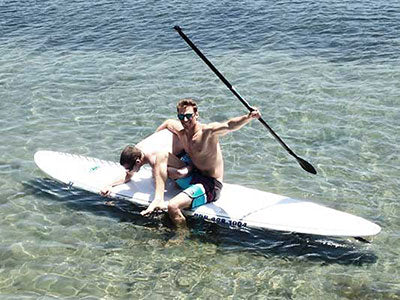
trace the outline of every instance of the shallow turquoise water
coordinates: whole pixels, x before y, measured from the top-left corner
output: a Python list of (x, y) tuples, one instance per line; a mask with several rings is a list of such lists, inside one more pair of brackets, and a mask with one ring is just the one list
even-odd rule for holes
[[(230, 2), (128, 1), (120, 2), (94, 1), (0, 1), (0, 294), (2, 299), (71, 298), (185, 298), (352, 299), (400, 299), (399, 218), (400, 73), (399, 62), (400, 5), (395, 1), (370, 1), (274, 2), (244, 1), (234, 5)], [(202, 122), (220, 121), (246, 112), (242, 106), (183, 42), (171, 27), (180, 25), (250, 103), (260, 108), (264, 118), (295, 152), (312, 163), (319, 172), (315, 177), (303, 171), (259, 123), (255, 122), (222, 139), (226, 168), (225, 181), (299, 198), (312, 200), (374, 221), (384, 229), (369, 245), (346, 239), (331, 239), (265, 231), (232, 231), (195, 221), (190, 223), (190, 234), (182, 245), (169, 245), (174, 230), (166, 218), (144, 219), (138, 214), (139, 208), (123, 203), (107, 206), (103, 198), (67, 188), (46, 178), (33, 164), (33, 154), (39, 149), (51, 149), (116, 160), (122, 147), (148, 136), (164, 119), (174, 117), (176, 100), (189, 95), (199, 100)]]

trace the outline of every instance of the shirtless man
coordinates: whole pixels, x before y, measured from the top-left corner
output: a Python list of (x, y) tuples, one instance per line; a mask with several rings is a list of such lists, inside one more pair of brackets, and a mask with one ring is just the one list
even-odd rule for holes
[[(185, 158), (188, 168), (193, 164), (194, 170), (188, 175), (189, 170), (186, 170), (184, 165), (177, 164), (177, 160), (170, 158), (171, 164), (176, 172), (165, 171), (168, 164), (164, 162), (160, 170), (165, 176), (159, 176), (166, 179), (167, 174), (176, 181), (183, 191), (168, 202), (168, 212), (171, 219), (177, 227), (185, 227), (186, 221), (181, 210), (187, 208), (193, 208), (217, 200), (221, 191), (224, 171), (223, 159), (218, 137), (239, 129), (252, 120), (261, 116), (257, 109), (248, 114), (238, 117), (236, 117), (224, 122), (217, 122), (206, 124), (202, 124), (198, 121), (199, 115), (196, 102), (191, 99), (182, 99), (177, 103), (178, 120), (167, 120), (156, 130), (168, 129), (176, 135), (181, 143), (188, 157)], [(147, 209), (141, 212), (142, 215), (148, 215), (154, 211), (159, 209), (163, 209), (163, 203), (155, 199)], [(180, 174), (183, 169), (185, 174)]]
[[(148, 151), (140, 142), (135, 146), (126, 146), (120, 156), (120, 163), (125, 169), (125, 174), (111, 184), (106, 186), (101, 190), (100, 194), (104, 196), (110, 196), (113, 187), (130, 181), (135, 172), (138, 172), (143, 165), (147, 164), (151, 166), (155, 183), (155, 198), (149, 207), (158, 206), (151, 210), (166, 210), (167, 208), (164, 202), (164, 197), (165, 183), (168, 177), (175, 179), (186, 177), (192, 169), (191, 164), (186, 164), (171, 153), (163, 151), (154, 152)], [(182, 146), (175, 135), (173, 138), (173, 154), (182, 151)]]

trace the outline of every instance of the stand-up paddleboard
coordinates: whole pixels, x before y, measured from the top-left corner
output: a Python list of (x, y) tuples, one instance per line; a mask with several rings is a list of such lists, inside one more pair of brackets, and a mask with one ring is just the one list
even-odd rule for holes
[[(379, 233), (381, 229), (378, 225), (362, 218), (317, 204), (312, 202), (294, 199), (284, 196), (244, 187), (239, 185), (224, 183), (220, 199), (213, 203), (207, 204), (191, 210), (185, 210), (183, 214), (236, 228), (248, 227), (329, 236), (354, 237), (372, 236)], [(124, 168), (117, 163), (83, 156), (51, 151), (38, 151), (34, 157), (35, 162), (42, 171), (51, 177), (69, 186), (95, 193), (99, 193), (102, 188), (126, 174)], [(150, 167), (142, 167), (140, 171), (134, 174), (130, 182), (114, 187), (111, 198), (126, 200), (141, 206), (148, 206), (154, 198), (154, 184)], [(164, 150), (171, 151), (173, 144), (173, 135), (167, 129), (153, 134), (137, 145), (144, 151)], [(168, 180), (166, 185), (165, 200), (168, 201), (180, 192), (172, 180)]]

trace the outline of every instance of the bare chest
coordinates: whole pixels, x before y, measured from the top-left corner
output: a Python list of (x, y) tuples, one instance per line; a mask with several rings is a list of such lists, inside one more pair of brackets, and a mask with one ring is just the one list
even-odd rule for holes
[(203, 134), (199, 133), (201, 134), (196, 134), (192, 136), (190, 136), (184, 135), (183, 138), (182, 142), (184, 147), (187, 153), (188, 152), (190, 156), (191, 155), (195, 154), (196, 156), (203, 152), (208, 148), (207, 145), (207, 141), (204, 137)]

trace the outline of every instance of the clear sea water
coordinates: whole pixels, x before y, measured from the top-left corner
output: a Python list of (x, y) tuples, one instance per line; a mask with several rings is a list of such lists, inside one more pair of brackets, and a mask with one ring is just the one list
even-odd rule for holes
[[(400, 80), (400, 2), (391, 0), (253, 1), (122, 1), (0, 0), (0, 299), (7, 299), (293, 299), (400, 299)], [(140, 208), (126, 203), (107, 205), (102, 197), (67, 188), (49, 179), (33, 163), (33, 153), (44, 148), (116, 160), (125, 145), (135, 143), (153, 132), (164, 119), (174, 117), (176, 102), (183, 97), (193, 97), (199, 100), (201, 122), (220, 121), (246, 113), (245, 109), (174, 31), (173, 25), (180, 25), (245, 98), (261, 110), (266, 121), (298, 155), (311, 162), (318, 170), (317, 177), (304, 172), (257, 121), (221, 139), (226, 166), (225, 181), (298, 198), (310, 200), (369, 219), (383, 228), (369, 245), (350, 239), (329, 238), (265, 231), (234, 231), (192, 220), (188, 237), (179, 246), (169, 243), (175, 230), (164, 215), (148, 220), (139, 215)]]

